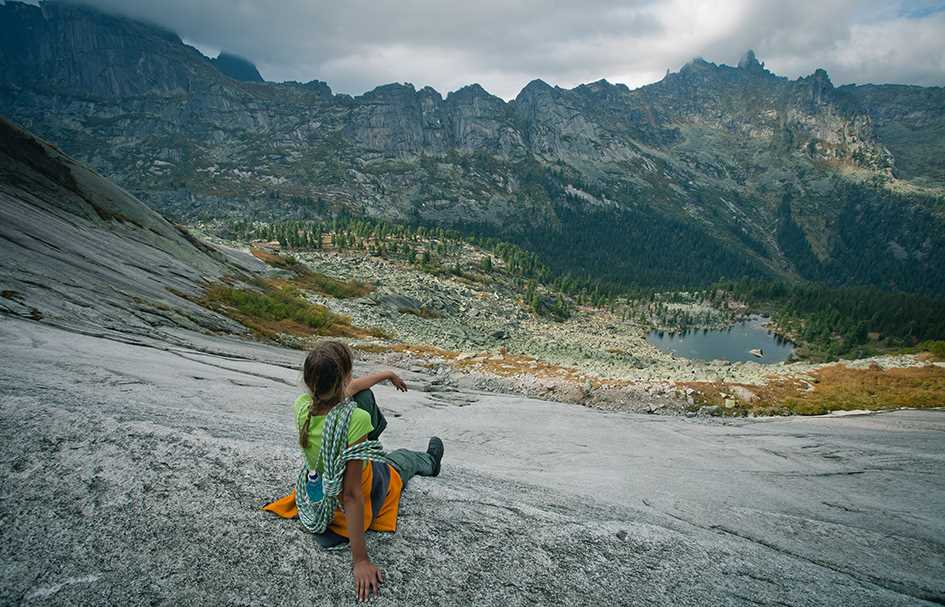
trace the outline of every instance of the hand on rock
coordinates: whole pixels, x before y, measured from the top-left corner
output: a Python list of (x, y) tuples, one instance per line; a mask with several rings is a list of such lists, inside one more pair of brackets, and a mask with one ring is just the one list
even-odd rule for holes
[(375, 597), (379, 596), (379, 589), (380, 585), (383, 581), (383, 573), (368, 560), (361, 560), (354, 564), (353, 571), (355, 582), (356, 592), (359, 602), (365, 601), (373, 595)]
[(404, 392), (408, 390), (407, 386), (403, 380), (399, 376), (392, 372), (390, 374), (389, 380), (394, 387), (398, 390)]

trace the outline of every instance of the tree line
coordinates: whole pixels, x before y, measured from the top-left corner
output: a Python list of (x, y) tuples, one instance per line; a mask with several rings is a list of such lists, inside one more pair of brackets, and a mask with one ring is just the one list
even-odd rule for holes
[(814, 346), (823, 353), (832, 357), (843, 355), (868, 355), (880, 348), (908, 347), (926, 341), (942, 340), (945, 336), (945, 299), (900, 292), (888, 292), (866, 287), (847, 287), (833, 288), (815, 283), (794, 283), (743, 280), (721, 284), (717, 287), (754, 308), (770, 310), (776, 323), (804, 342)]

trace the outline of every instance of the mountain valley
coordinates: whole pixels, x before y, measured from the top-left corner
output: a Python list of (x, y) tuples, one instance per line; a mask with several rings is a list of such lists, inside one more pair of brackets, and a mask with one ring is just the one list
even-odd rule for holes
[[(940, 295), (944, 293), (945, 141), (945, 89), (892, 85), (834, 86), (823, 69), (794, 81), (772, 74), (749, 50), (735, 67), (695, 59), (657, 83), (633, 90), (604, 80), (564, 90), (536, 79), (508, 102), (473, 84), (447, 94), (402, 83), (384, 85), (357, 97), (332, 93), (326, 82), (276, 83), (233, 79), (171, 32), (79, 6), (50, 2), (35, 6), (7, 1), (2, 10), (0, 113), (62, 147), (175, 221), (186, 223), (230, 217), (262, 220), (317, 219), (342, 213), (401, 223), (449, 227), (512, 241), (538, 254), (555, 272), (622, 288), (704, 287), (722, 279), (814, 280), (836, 286), (864, 286)], [(42, 59), (52, 55), (67, 58), (54, 64)]]

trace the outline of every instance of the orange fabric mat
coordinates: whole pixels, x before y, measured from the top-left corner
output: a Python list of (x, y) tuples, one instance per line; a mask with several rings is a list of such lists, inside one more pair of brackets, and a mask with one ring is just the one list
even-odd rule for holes
[(264, 506), (263, 510), (271, 512), (283, 518), (291, 519), (298, 517), (298, 511), (295, 500), (295, 489), (289, 495), (274, 501)]

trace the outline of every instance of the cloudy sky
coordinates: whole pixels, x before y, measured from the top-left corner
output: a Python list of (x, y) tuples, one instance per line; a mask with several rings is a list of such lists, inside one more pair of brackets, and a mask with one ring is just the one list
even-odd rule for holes
[(88, 4), (155, 22), (177, 32), (183, 39), (209, 54), (224, 48), (253, 60), (268, 81), (325, 79), (336, 92), (358, 94), (386, 82), (410, 82), (419, 88), (428, 84), (444, 93), (476, 81), (502, 98), (510, 98), (535, 77), (566, 87), (603, 78), (635, 87), (655, 81), (697, 55), (717, 63), (735, 64), (744, 51), (751, 47), (773, 72), (790, 77), (805, 75), (820, 67), (826, 68), (835, 84), (874, 82), (945, 86), (945, 0), (878, 1), (864, 0), (629, 0), (624, 2), (593, 0), (342, 0), (85, 0)]

